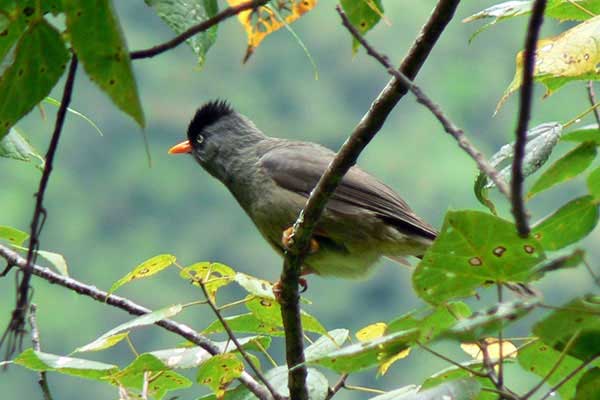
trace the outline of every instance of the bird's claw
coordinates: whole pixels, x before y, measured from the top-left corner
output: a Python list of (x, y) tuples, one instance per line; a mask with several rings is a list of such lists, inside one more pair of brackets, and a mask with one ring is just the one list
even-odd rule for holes
[[(272, 290), (275, 297), (278, 302), (281, 302), (282, 286), (281, 280), (279, 280), (273, 285)], [(306, 279), (302, 278), (299, 278), (299, 284), (300, 288), (299, 293), (303, 293), (307, 291), (308, 287), (308, 283)]]
[[(293, 245), (294, 241), (293, 235), (294, 235), (294, 227), (290, 227), (283, 231), (281, 240), (283, 245), (285, 249), (289, 249)], [(319, 246), (318, 241), (311, 237), (309, 250), (309, 254), (314, 254), (319, 250)]]

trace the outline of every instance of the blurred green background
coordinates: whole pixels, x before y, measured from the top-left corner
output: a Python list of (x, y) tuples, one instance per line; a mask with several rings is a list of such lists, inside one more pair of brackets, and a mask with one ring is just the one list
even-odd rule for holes
[[(207, 260), (222, 262), (244, 272), (275, 281), (282, 264), (223, 186), (201, 170), (190, 158), (167, 156), (166, 149), (183, 138), (190, 118), (201, 103), (216, 98), (228, 99), (241, 112), (249, 116), (268, 135), (316, 141), (337, 150), (389, 79), (384, 70), (363, 52), (352, 56), (350, 36), (341, 25), (332, 2), (325, 0), (293, 26), (317, 62), (320, 79), (316, 81), (305, 53), (284, 29), (267, 38), (246, 65), (240, 64), (246, 48), (246, 36), (234, 18), (225, 22), (202, 70), (197, 69), (194, 55), (186, 45), (155, 58), (133, 62), (147, 122), (147, 135), (153, 162), (149, 168), (140, 129), (116, 107), (79, 71), (72, 107), (93, 119), (105, 134), (102, 138), (85, 122), (71, 114), (67, 119), (46, 199), (48, 218), (41, 240), (41, 248), (65, 254), (72, 277), (108, 290), (111, 284), (143, 260), (160, 253), (174, 253), (182, 265)], [(512, 97), (496, 117), (492, 118), (494, 107), (514, 74), (514, 56), (522, 46), (526, 25), (525, 17), (504, 22), (481, 34), (470, 46), (467, 40), (479, 25), (459, 22), (495, 1), (465, 1), (416, 80), (488, 156), (512, 138), (516, 120), (517, 96)], [(438, 228), (447, 209), (480, 208), (472, 192), (476, 166), (443, 130), (429, 112), (407, 95), (392, 113), (384, 127), (360, 158), (361, 165), (397, 190), (418, 213)], [(370, 323), (384, 321), (423, 305), (411, 289), (409, 270), (385, 261), (367, 281), (310, 278), (307, 296), (314, 303), (306, 308), (330, 329), (346, 327), (354, 331)], [(65, 355), (130, 317), (122, 312), (33, 278), (43, 350)], [(368, 35), (368, 40), (398, 64), (430, 13), (435, 1), (388, 0), (383, 3), (390, 26), (382, 22)], [(0, 158), (0, 223), (28, 231), (40, 172), (31, 165)], [(174, 35), (142, 0), (114, 2), (131, 50), (145, 48), (166, 40)], [(175, 270), (168, 270), (155, 278), (125, 286), (118, 293), (151, 308), (198, 299), (201, 293), (180, 279)], [(374, 386), (385, 390), (419, 382), (447, 364), (417, 351), (394, 366), (386, 376), (376, 378), (374, 370), (359, 375), (350, 383)], [(567, 120), (588, 106), (584, 84), (576, 81), (542, 102), (543, 87), (537, 85), (532, 124)], [(538, 284), (549, 302), (557, 303), (593, 288), (589, 275), (581, 269), (555, 273)], [(50, 374), (50, 386), (56, 399), (117, 399), (117, 390), (107, 385)], [(33, 373), (16, 366), (0, 373), (2, 399), (27, 399), (42, 398)], [(45, 105), (46, 120), (37, 109), (18, 124), (40, 151), (45, 152), (57, 110)], [(580, 180), (542, 194), (529, 204), (533, 222), (583, 191)], [(131, 335), (140, 352), (177, 345), (182, 339), (152, 326)], [(0, 326), (4, 329), (15, 301), (13, 274), (0, 280)], [(111, 350), (82, 356), (125, 366), (133, 357), (123, 342)], [(215, 319), (207, 308), (195, 307), (176, 318), (200, 329)], [(600, 248), (591, 245), (600, 239), (597, 230), (586, 241), (593, 266), (599, 260)], [(546, 37), (569, 27), (548, 20), (542, 31)], [(182, 399), (194, 399), (208, 390), (198, 385), (180, 394)], [(515, 366), (507, 372), (525, 388), (529, 378)], [(466, 358), (454, 343), (442, 343), (439, 347), (452, 356)], [(368, 398), (364, 393), (343, 392), (339, 399)], [(231, 289), (220, 301), (238, 298), (242, 293)], [(281, 359), (282, 342), (274, 342), (272, 353)], [(63, 82), (52, 95), (59, 99)], [(514, 330), (515, 334), (526, 332), (520, 324)], [(561, 145), (554, 157), (570, 147)], [(471, 302), (476, 309), (485, 303)]]

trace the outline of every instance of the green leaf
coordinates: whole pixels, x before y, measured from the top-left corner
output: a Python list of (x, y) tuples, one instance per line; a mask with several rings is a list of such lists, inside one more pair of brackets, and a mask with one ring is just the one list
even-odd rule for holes
[(30, 348), (21, 353), (14, 361), (14, 363), (35, 371), (52, 371), (64, 374), (76, 376), (89, 379), (100, 380), (111, 374), (118, 370), (118, 366), (84, 359), (67, 357), (35, 351)]
[(600, 296), (589, 296), (584, 298), (574, 300), (554, 311), (541, 321), (536, 324), (533, 329), (534, 334), (546, 343), (558, 351), (562, 351), (569, 342), (574, 338), (568, 350), (568, 354), (583, 360), (587, 360), (591, 355), (600, 353)]
[(580, 174), (590, 166), (597, 154), (596, 145), (591, 142), (585, 142), (552, 164), (538, 179), (534, 184), (527, 196), (529, 200), (539, 193), (556, 185), (572, 179)]
[[(121, 333), (139, 327), (151, 325), (157, 322), (174, 316), (181, 312), (183, 308), (181, 304), (166, 307), (158, 310), (138, 317), (114, 328), (104, 334), (92, 342), (76, 349), (75, 352), (79, 352), (96, 351), (105, 349), (117, 343), (123, 338)], [(114, 335), (120, 334), (120, 339), (115, 341)]]
[(4, 157), (27, 162), (31, 161), (32, 157), (41, 160), (42, 167), (44, 163), (44, 159), (30, 143), (13, 127), (9, 131), (7, 135), (0, 139), (0, 157)]
[(0, 80), (0, 139), (4, 137), (10, 128), (21, 118), (46, 97), (59, 79), (63, 72), (68, 59), (68, 55), (59, 32), (42, 18), (31, 25), (23, 34), (17, 44), (13, 62), (4, 72)]
[(517, 301), (509, 303), (499, 303), (488, 309), (482, 312), (473, 313), (470, 317), (459, 321), (448, 331), (445, 336), (456, 337), (461, 341), (472, 342), (479, 340), (493, 333), (528, 314), (535, 306), (538, 302), (532, 301)]
[(418, 295), (429, 303), (439, 304), (458, 297), (465, 297), (474, 294), (477, 287), (490, 282), (527, 282), (530, 278), (531, 269), (545, 258), (541, 245), (533, 238), (524, 239), (519, 237), (513, 224), (507, 221), (489, 214), (477, 211), (449, 211), (446, 216), (440, 235), (427, 252), (413, 274), (413, 285)]
[[(218, 13), (218, 5), (216, 0), (145, 0), (146, 4), (154, 9), (157, 15), (178, 35), (193, 26), (212, 17)], [(218, 24), (205, 31), (195, 35), (186, 41), (187, 43), (198, 57), (198, 63), (200, 67), (205, 63), (206, 57), (206, 53), (215, 42), (217, 37)]]
[(392, 392), (370, 398), (370, 400), (438, 400), (442, 399), (461, 400), (472, 400), (479, 399), (478, 395), (481, 391), (481, 387), (477, 379), (465, 378), (449, 381), (433, 388), (419, 391), (407, 391), (403, 388), (400, 393), (396, 393)]
[(411, 329), (390, 334), (371, 341), (357, 343), (314, 358), (307, 358), (307, 363), (315, 365), (320, 365), (331, 369), (339, 373), (348, 373), (360, 371), (374, 367), (384, 363), (403, 351), (407, 350), (410, 346), (417, 338), (419, 333), (417, 329)]
[[(266, 334), (272, 336), (283, 336), (284, 332), (276, 326), (268, 324), (261, 320), (253, 313), (248, 313), (229, 317), (226, 317), (225, 320), (233, 332), (255, 334)], [(216, 320), (201, 332), (206, 335), (224, 332), (224, 328), (219, 320)]]
[(468, 305), (462, 302), (450, 302), (450, 303), (439, 306), (432, 311), (431, 314), (422, 319), (419, 324), (420, 334), (419, 341), (424, 342), (430, 341), (453, 326), (459, 321), (463, 320), (471, 316), (472, 313)]
[(582, 128), (578, 130), (570, 132), (561, 137), (561, 141), (574, 142), (593, 142), (597, 144), (595, 145), (600, 145), (600, 130), (597, 125), (591, 125)]
[[(555, 350), (550, 346), (538, 340), (534, 343), (526, 346), (518, 353), (518, 361), (524, 370), (531, 372), (541, 377), (546, 377), (559, 360), (561, 356), (561, 352)], [(582, 364), (582, 361), (568, 355), (565, 355), (555, 371), (548, 378), (548, 383), (553, 386), (559, 382), (576, 368)], [(558, 391), (562, 398), (567, 399), (572, 399), (575, 394), (576, 385), (583, 372), (581, 372), (561, 386)]]
[(235, 282), (244, 288), (248, 293), (253, 294), (260, 297), (270, 298), (275, 299), (272, 288), (273, 284), (265, 280), (254, 277), (243, 273), (237, 272), (234, 278)]
[(349, 335), (349, 331), (346, 329), (337, 329), (328, 332), (327, 335), (322, 336), (309, 346), (305, 348), (304, 353), (306, 359), (315, 359), (341, 348), (348, 339)]
[(585, 400), (592, 399), (600, 393), (600, 368), (594, 367), (586, 372), (584, 376), (580, 379), (577, 385), (576, 391), (575, 400)]
[(598, 221), (598, 202), (591, 196), (584, 196), (571, 201), (552, 214), (535, 225), (532, 229), (533, 236), (540, 242), (545, 250), (557, 250), (567, 246), (580, 240), (589, 234), (595, 227)]
[[(270, 298), (263, 298), (254, 296), (249, 298), (245, 306), (255, 315), (257, 319), (270, 326), (283, 327), (283, 323), (281, 315), (281, 309), (279, 304), (277, 301)], [(322, 334), (326, 334), (327, 330), (323, 326), (315, 317), (301, 310), (301, 315), (302, 327), (304, 331)]]
[[(345, 13), (350, 21), (363, 36), (365, 34), (370, 30), (379, 22), (383, 15), (383, 6), (381, 0), (341, 0), (340, 2)], [(352, 48), (355, 53), (360, 46), (359, 42), (354, 38)]]
[(461, 22), (466, 23), (478, 20), (492, 18), (494, 19), (481, 27), (471, 35), (469, 42), (473, 40), (477, 35), (500, 21), (518, 16), (529, 14), (532, 6), (531, 1), (509, 1), (493, 5), (481, 11), (466, 18)]
[(201, 365), (198, 370), (196, 379), (198, 383), (209, 386), (215, 393), (218, 399), (219, 398), (224, 395), (226, 387), (235, 379), (241, 376), (241, 375), (244, 370), (244, 364), (238, 359), (236, 355), (230, 353), (228, 354), (220, 354), (212, 357)]
[(592, 18), (592, 16), (600, 14), (600, 4), (595, 0), (548, 0), (546, 14), (551, 17), (561, 21), (570, 20), (578, 20), (583, 21)]
[(194, 285), (199, 286), (199, 282), (203, 282), (211, 302), (216, 302), (216, 294), (219, 289), (220, 288), (229, 284), (233, 281), (236, 274), (233, 269), (223, 264), (207, 262), (200, 262), (184, 268), (180, 271), (180, 277), (187, 280), (191, 280)]
[(175, 256), (168, 254), (162, 254), (153, 257), (140, 264), (132, 271), (120, 279), (111, 286), (109, 293), (113, 292), (123, 285), (137, 279), (147, 278), (163, 270), (173, 264), (176, 260)]
[(588, 177), (587, 182), (587, 186), (590, 193), (596, 200), (600, 199), (600, 167), (592, 171), (592, 172)]
[(111, 99), (120, 109), (131, 116), (142, 128), (145, 124), (143, 113), (131, 65), (128, 49), (117, 17), (110, 0), (88, 0), (84, 1), (72, 0), (64, 0), (67, 27), (72, 45), (90, 79), (96, 83)]
[(29, 234), (18, 229), (7, 226), (0, 226), (0, 238), (18, 246), (22, 245), (29, 237)]
[(158, 359), (150, 354), (142, 354), (135, 359), (131, 364), (121, 371), (117, 372), (106, 378), (110, 383), (133, 389), (142, 390), (144, 384), (145, 374), (148, 379), (148, 395), (153, 398), (162, 399), (167, 391), (186, 388), (191, 386), (192, 382), (187, 378), (170, 370), (167, 366)]
[[(100, 129), (96, 124), (95, 122), (85, 115), (70, 107), (67, 107), (67, 111), (79, 117), (85, 121), (89, 124), (97, 131), (100, 136), (104, 136), (102, 131)], [(43, 100), (47, 103), (57, 107), (60, 107), (61, 102), (49, 96), (48, 96)]]
[[(462, 368), (454, 366), (451, 366), (431, 376), (424, 381), (422, 385), (422, 389), (428, 389), (445, 383), (450, 381), (454, 381), (458, 379), (471, 378), (477, 380), (482, 388), (496, 389), (494, 385), (488, 378), (476, 377), (466, 370)], [(486, 373), (485, 368), (482, 361), (476, 360), (471, 360), (460, 364), (463, 366), (479, 372)], [(482, 391), (477, 398), (477, 400), (497, 400), (498, 398), (497, 394)], [(514, 361), (510, 359), (504, 359), (505, 363)]]
[(36, 253), (51, 263), (61, 275), (67, 277), (69, 276), (67, 262), (62, 254), (42, 250), (38, 250)]

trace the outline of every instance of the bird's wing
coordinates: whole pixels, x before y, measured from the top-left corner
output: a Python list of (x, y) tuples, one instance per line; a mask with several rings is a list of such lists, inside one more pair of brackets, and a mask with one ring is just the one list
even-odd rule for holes
[[(389, 187), (357, 167), (352, 167), (345, 176), (328, 203), (327, 208), (332, 211), (351, 215), (360, 213), (368, 210), (403, 233), (415, 235), (434, 240), (437, 234), (436, 230), (418, 217), (403, 199)], [(288, 144), (284, 146), (278, 146), (264, 153), (260, 159), (261, 166), (277, 185), (307, 198), (333, 158), (335, 154), (322, 146), (302, 143)]]

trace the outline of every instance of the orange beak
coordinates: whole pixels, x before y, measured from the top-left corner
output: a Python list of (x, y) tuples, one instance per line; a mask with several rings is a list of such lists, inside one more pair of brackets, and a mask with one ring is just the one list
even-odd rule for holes
[(185, 141), (180, 143), (172, 147), (168, 150), (168, 154), (180, 154), (191, 153), (192, 149), (192, 148), (188, 140)]

